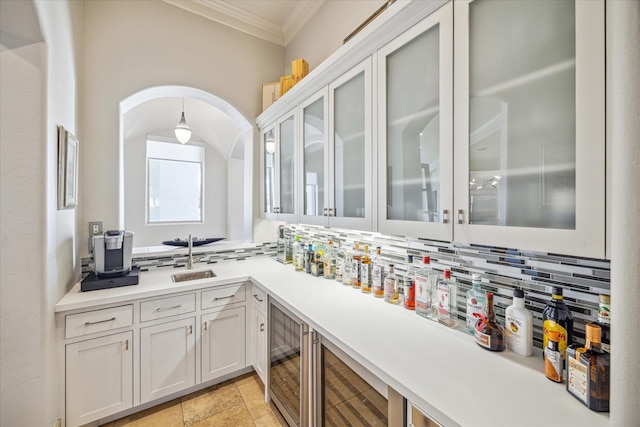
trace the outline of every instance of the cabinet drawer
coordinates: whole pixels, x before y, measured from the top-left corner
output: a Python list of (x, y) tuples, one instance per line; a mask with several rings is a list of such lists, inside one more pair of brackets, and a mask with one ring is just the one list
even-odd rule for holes
[(133, 305), (122, 306), (69, 315), (66, 316), (65, 325), (65, 338), (69, 338), (126, 327), (133, 324)]
[(254, 304), (255, 305), (259, 307), (264, 312), (266, 312), (266, 293), (261, 289), (254, 285), (253, 287), (252, 285), (252, 296), (251, 298)]
[(162, 298), (141, 302), (141, 322), (149, 321), (187, 313), (194, 312), (196, 308), (195, 293)]
[(234, 285), (219, 287), (202, 292), (202, 309), (207, 309), (245, 301), (245, 284), (237, 284)]

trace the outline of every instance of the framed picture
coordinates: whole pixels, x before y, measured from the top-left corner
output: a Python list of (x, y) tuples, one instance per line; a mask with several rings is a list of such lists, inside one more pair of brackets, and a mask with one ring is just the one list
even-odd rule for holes
[(58, 209), (65, 209), (74, 208), (77, 204), (78, 150), (78, 142), (74, 135), (69, 132), (62, 126), (58, 126)]

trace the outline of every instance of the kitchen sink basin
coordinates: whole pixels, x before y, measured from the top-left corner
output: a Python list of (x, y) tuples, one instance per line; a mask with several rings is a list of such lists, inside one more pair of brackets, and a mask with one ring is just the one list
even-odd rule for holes
[(173, 282), (181, 282), (202, 279), (216, 277), (216, 274), (211, 270), (203, 270), (201, 271), (197, 271), (175, 274), (173, 274), (172, 277)]

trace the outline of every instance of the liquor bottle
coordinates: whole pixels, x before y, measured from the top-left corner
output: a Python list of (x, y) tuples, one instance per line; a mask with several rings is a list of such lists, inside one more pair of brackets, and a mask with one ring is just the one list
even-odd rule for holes
[(491, 351), (504, 351), (505, 349), (504, 331), (495, 318), (495, 313), (493, 301), (493, 294), (487, 291), (486, 296), (486, 305), (484, 315), (477, 323), (475, 327), (475, 337), (476, 343), (482, 347)]
[(552, 287), (552, 298), (548, 303), (543, 310), (543, 348), (547, 349), (547, 344), (549, 332), (553, 330), (558, 332), (559, 338), (559, 349), (564, 361), (566, 357), (566, 349), (568, 345), (572, 344), (573, 340), (573, 319), (571, 313), (563, 300), (562, 288), (556, 287)]
[(335, 253), (333, 245), (333, 241), (330, 241), (327, 251), (324, 256), (324, 277), (327, 279), (336, 279), (336, 260)]
[(486, 296), (481, 286), (481, 276), (477, 273), (472, 273), (472, 287), (466, 294), (467, 299), (466, 302), (466, 328), (469, 334), (475, 334), (475, 327), (478, 320), (483, 317), (486, 304)]
[(610, 321), (611, 323), (610, 314), (611, 314), (610, 307), (610, 296), (602, 294), (599, 297), (599, 307), (597, 319), (597, 323), (601, 330), (601, 347), (604, 352), (610, 353)]
[(560, 350), (560, 333), (556, 330), (550, 330), (547, 335), (547, 343), (544, 349), (543, 355), (545, 363), (545, 374), (547, 378), (555, 382), (561, 383), (563, 380), (563, 365), (562, 354)]
[(296, 234), (296, 243), (294, 247), (294, 259), (295, 271), (303, 271), (305, 266), (305, 251), (304, 246), (300, 240), (300, 236)]
[(392, 263), (389, 267), (389, 272), (386, 276), (384, 280), (384, 300), (389, 303), (394, 304), (398, 304), (398, 293), (396, 277), (394, 270), (394, 266)]
[(343, 285), (347, 286), (351, 286), (353, 282), (352, 268), (353, 266), (353, 251), (348, 248), (345, 248), (345, 254), (343, 270), (342, 281)]
[(456, 313), (457, 309), (457, 284), (454, 278), (451, 278), (449, 269), (444, 271), (443, 278), (437, 282), (437, 316), (438, 322), (449, 327), (455, 327), (457, 321), (457, 317)]
[(433, 305), (433, 301), (435, 298), (437, 285), (438, 275), (430, 266), (430, 256), (424, 256), (422, 262), (422, 267), (416, 270), (415, 275), (415, 284), (414, 288), (415, 292), (415, 308), (416, 314), (436, 320), (438, 316), (434, 314)]
[(403, 292), (404, 296), (403, 305), (405, 309), (411, 310), (415, 310), (415, 268), (413, 262), (413, 256), (408, 254), (407, 259), (407, 270), (406, 274), (404, 278), (404, 287)]
[(380, 298), (384, 298), (384, 266), (383, 261), (381, 255), (381, 248), (378, 246), (376, 249), (376, 254), (372, 261), (373, 266), (372, 269), (372, 283), (373, 293), (374, 297)]
[(352, 283), (352, 288), (361, 288), (361, 277), (360, 264), (362, 257), (359, 246), (359, 242), (354, 242), (354, 251), (352, 255), (351, 271)]
[(322, 250), (318, 250), (314, 255), (314, 259), (311, 265), (311, 274), (316, 277), (324, 276), (324, 254)]
[(311, 267), (312, 265), (315, 261), (315, 255), (313, 249), (313, 245), (310, 243), (305, 254), (305, 272), (309, 274), (311, 274)]
[(361, 286), (361, 292), (366, 293), (372, 293), (372, 282), (371, 259), (369, 256), (369, 248), (367, 244), (364, 244), (364, 251), (360, 262)]
[(513, 304), (507, 307), (505, 313), (505, 326), (507, 346), (511, 351), (523, 356), (531, 356), (533, 349), (533, 324), (532, 313), (525, 308), (524, 299), (524, 291), (516, 288), (513, 292)]
[(342, 282), (343, 278), (345, 262), (345, 258), (346, 256), (343, 248), (342, 247), (340, 242), (338, 240), (338, 245), (335, 257), (336, 265), (336, 281)]
[(596, 324), (587, 324), (585, 328), (586, 336), (586, 343), (584, 348), (578, 348), (574, 345), (569, 347), (567, 351), (567, 390), (593, 411), (604, 412), (609, 412), (609, 397), (610, 385), (609, 381), (610, 365), (610, 355), (601, 348), (601, 338), (602, 328)]

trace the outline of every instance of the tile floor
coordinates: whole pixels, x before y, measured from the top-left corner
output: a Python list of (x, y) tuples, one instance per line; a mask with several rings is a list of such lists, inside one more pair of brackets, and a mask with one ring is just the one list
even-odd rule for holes
[(128, 416), (104, 425), (108, 427), (219, 427), (229, 426), (238, 427), (242, 426), (253, 427), (275, 427), (288, 426), (272, 402), (268, 404), (264, 404), (264, 386), (255, 371), (236, 378)]

